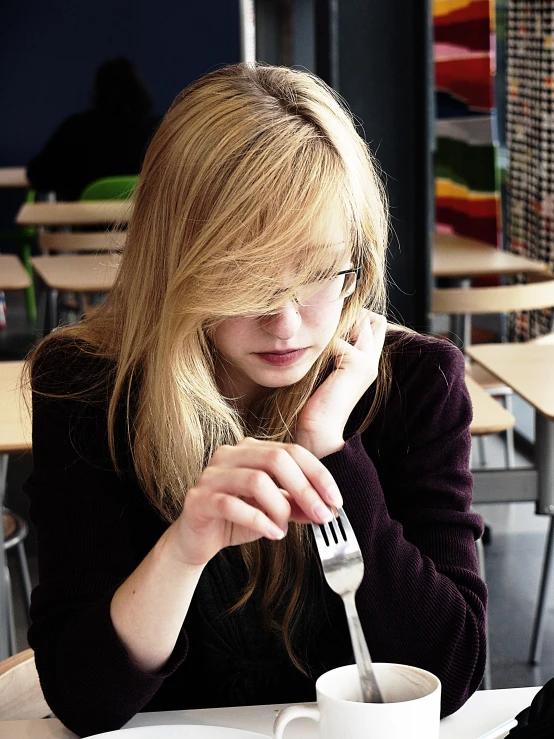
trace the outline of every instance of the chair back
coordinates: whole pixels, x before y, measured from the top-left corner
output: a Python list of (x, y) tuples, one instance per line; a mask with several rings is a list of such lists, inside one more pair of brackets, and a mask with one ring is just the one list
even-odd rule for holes
[(126, 231), (114, 231), (90, 232), (39, 232), (38, 237), (38, 245), (41, 253), (62, 252), (90, 252), (94, 253), (101, 252), (122, 251), (126, 238)]
[(0, 661), (0, 721), (21, 720), (43, 718), (51, 714), (51, 710), (44, 698), (35, 664), (34, 653), (31, 648)]
[(127, 175), (125, 176), (117, 176), (102, 178), (95, 181), (86, 186), (80, 196), (80, 200), (84, 201), (99, 200), (125, 200), (133, 197), (138, 183), (138, 175)]
[(470, 427), (470, 432), (472, 436), (479, 436), (503, 432), (515, 426), (515, 417), (510, 413), (468, 374), (466, 374), (466, 382), (473, 408), (473, 418)]
[(460, 288), (437, 288), (432, 291), (432, 312), (448, 314), (471, 314), (508, 313), (514, 311), (550, 308), (554, 306), (554, 275), (547, 273), (528, 274), (528, 283), (507, 286)]

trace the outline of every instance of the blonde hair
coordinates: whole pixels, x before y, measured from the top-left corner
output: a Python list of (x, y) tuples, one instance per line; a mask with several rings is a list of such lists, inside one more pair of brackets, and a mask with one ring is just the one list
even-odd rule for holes
[[(315, 75), (285, 68), (236, 64), (214, 71), (192, 84), (176, 99), (151, 141), (144, 163), (117, 281), (102, 307), (83, 323), (60, 332), (84, 341), (88, 350), (114, 361), (107, 433), (116, 466), (114, 423), (123, 406), (127, 414), (127, 429), (136, 472), (148, 498), (168, 522), (179, 516), (187, 490), (194, 486), (216, 447), (236, 443), (246, 435), (291, 442), (296, 418), (329, 367), (329, 348), (299, 383), (267, 392), (255, 427), (247, 427), (230, 400), (223, 397), (216, 384), (211, 329), (226, 317), (262, 313), (277, 308), (284, 298), (281, 279), (294, 263), (290, 294), (297, 286), (337, 267), (345, 252), (361, 270), (359, 287), (345, 302), (336, 335), (347, 337), (363, 305), (383, 314), (386, 308), (385, 252), (387, 241), (387, 218), (383, 189), (370, 154), (341, 99)], [(301, 597), (309, 560), (304, 526), (294, 525), (282, 543), (257, 542), (241, 548), (251, 578), (238, 608), (260, 584), (263, 588), (262, 608), (267, 624), (282, 634), (293, 663), (303, 669), (291, 646), (291, 634), (302, 608)], [(320, 227), (331, 214), (340, 214), (348, 242), (339, 255), (336, 244), (314, 241), (314, 223)], [(371, 416), (387, 393), (388, 372), (382, 371)], [(264, 546), (272, 551), (268, 570), (262, 566)], [(285, 602), (283, 619), (274, 617)], [(60, 331), (46, 341), (57, 341)]]

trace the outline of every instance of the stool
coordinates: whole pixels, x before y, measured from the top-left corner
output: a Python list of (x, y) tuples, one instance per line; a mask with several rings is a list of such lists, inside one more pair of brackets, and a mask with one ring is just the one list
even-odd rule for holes
[[(19, 572), (26, 603), (27, 620), (30, 624), (29, 614), (31, 593), (31, 580), (24, 545), (24, 541), (28, 533), (28, 525), (22, 517), (8, 509), (4, 508), (3, 515), (4, 541), (4, 548), (5, 552), (15, 547), (19, 564)], [(15, 626), (13, 604), (13, 597), (9, 570), (6, 561), (5, 570), (5, 575), (7, 583), (7, 590), (9, 599), (8, 606), (8, 639), (12, 653), (17, 652), (15, 641)]]

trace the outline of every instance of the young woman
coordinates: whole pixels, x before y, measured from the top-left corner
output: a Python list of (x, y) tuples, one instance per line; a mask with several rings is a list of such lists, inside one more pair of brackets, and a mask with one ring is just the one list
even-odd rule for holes
[(481, 533), (481, 519), (470, 512), (471, 476), (468, 468), (470, 407), (461, 353), (445, 342), (387, 327), (384, 317), (387, 226), (383, 194), (372, 161), (349, 116), (330, 89), (312, 75), (284, 68), (236, 65), (209, 74), (185, 90), (166, 115), (147, 152), (118, 279), (104, 306), (82, 324), (52, 333), (31, 356), (34, 470), (26, 486), (38, 534), (40, 583), (33, 594), (30, 640), (46, 698), (58, 718), (81, 735), (118, 728), (138, 711), (313, 700), (315, 679), (324, 671), (354, 660), (342, 603), (323, 580), (307, 522), (328, 520), (329, 506), (344, 505), (364, 553), (365, 577), (356, 599), (373, 660), (417, 664), (437, 674), (443, 682), (443, 714), (456, 710), (480, 684), (485, 664), (485, 586), (478, 577), (474, 541)]

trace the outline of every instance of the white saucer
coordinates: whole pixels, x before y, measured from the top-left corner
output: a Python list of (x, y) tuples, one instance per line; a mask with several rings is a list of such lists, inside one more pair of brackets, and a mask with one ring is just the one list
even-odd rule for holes
[(100, 734), (89, 737), (89, 739), (132, 739), (268, 739), (267, 735), (252, 732), (239, 729), (215, 726), (197, 725), (173, 725), (146, 726), (119, 730)]

